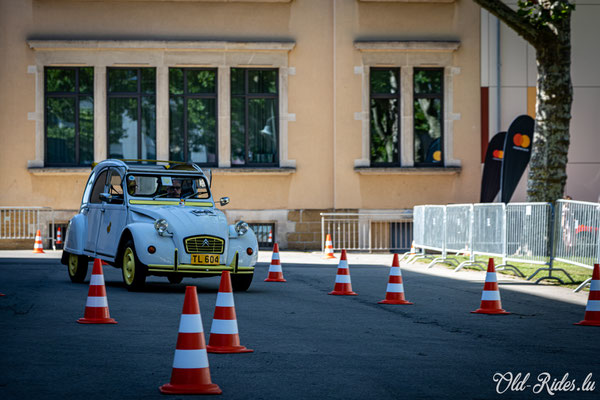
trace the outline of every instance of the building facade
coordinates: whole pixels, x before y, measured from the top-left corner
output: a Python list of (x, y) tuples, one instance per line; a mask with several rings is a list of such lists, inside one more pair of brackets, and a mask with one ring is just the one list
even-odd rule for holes
[(470, 0), (111, 0), (0, 0), (0, 89), (0, 174), (5, 189), (0, 193), (0, 206), (53, 207), (57, 222), (65, 222), (77, 211), (92, 162), (110, 158), (192, 161), (213, 172), (213, 197), (229, 196), (232, 202), (223, 209), (231, 221), (240, 220), (270, 226), (282, 249), (316, 249), (321, 247), (320, 212), (333, 211), (371, 212), (410, 209), (416, 204), (476, 202), (478, 198), (481, 175), (480, 72), (481, 9)]

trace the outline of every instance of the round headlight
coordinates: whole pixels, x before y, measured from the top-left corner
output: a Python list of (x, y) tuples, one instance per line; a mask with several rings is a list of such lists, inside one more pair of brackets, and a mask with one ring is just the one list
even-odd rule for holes
[(238, 235), (241, 236), (247, 233), (249, 227), (247, 223), (243, 221), (238, 221), (235, 225), (235, 229)]
[(167, 232), (168, 224), (166, 220), (164, 219), (160, 219), (155, 221), (154, 226), (158, 234), (162, 236), (163, 235)]

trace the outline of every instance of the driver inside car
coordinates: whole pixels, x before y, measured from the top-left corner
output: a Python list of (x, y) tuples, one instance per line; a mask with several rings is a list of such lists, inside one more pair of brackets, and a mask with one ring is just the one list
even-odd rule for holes
[(181, 196), (182, 184), (182, 180), (180, 179), (173, 179), (172, 184), (172, 185), (167, 187), (167, 196), (165, 197), (174, 198), (180, 198)]

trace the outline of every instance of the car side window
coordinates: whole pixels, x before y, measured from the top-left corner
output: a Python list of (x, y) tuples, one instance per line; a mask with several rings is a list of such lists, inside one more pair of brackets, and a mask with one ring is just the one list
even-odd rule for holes
[(121, 196), (122, 198), (123, 194), (122, 178), (118, 170), (112, 168), (110, 169), (109, 188), (109, 194), (114, 195)]
[(103, 170), (99, 175), (94, 184), (90, 198), (90, 203), (101, 203), (100, 196), (101, 193), (103, 193), (105, 188), (107, 175), (107, 170)]

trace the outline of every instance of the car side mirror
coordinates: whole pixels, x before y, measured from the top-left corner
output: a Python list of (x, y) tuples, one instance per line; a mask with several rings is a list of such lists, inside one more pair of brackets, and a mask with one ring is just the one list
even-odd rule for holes
[(101, 201), (111, 204), (123, 204), (124, 198), (120, 195), (112, 195), (108, 193), (100, 193), (99, 197)]
[(229, 204), (230, 200), (229, 197), (222, 197), (219, 202), (220, 202), (221, 207), (222, 206), (226, 206), (225, 205)]

